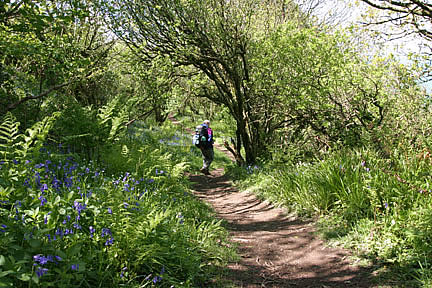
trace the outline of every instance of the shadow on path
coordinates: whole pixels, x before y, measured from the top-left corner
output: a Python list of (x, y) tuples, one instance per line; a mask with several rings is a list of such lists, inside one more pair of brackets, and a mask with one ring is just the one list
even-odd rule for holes
[(194, 182), (193, 189), (196, 196), (212, 205), (218, 216), (226, 221), (226, 225), (241, 257), (238, 262), (230, 264), (226, 276), (236, 287), (349, 287), (374, 287), (371, 269), (358, 267), (351, 265), (348, 251), (326, 247), (323, 241), (316, 237), (312, 220), (306, 221), (290, 216), (282, 209), (274, 207), (266, 201), (261, 201), (254, 196), (245, 192), (241, 192), (232, 186), (228, 178), (224, 175), (222, 169), (215, 169), (211, 176), (195, 175), (189, 175), (190, 180)]

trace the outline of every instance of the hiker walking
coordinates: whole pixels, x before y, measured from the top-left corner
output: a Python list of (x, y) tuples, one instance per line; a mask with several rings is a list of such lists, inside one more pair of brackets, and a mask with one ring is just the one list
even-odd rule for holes
[(199, 170), (206, 175), (210, 175), (209, 168), (214, 158), (214, 152), (213, 147), (214, 139), (212, 130), (210, 127), (210, 120), (205, 120), (202, 124), (196, 127), (196, 131), (193, 140), (193, 142), (201, 151), (203, 159), (203, 167)]

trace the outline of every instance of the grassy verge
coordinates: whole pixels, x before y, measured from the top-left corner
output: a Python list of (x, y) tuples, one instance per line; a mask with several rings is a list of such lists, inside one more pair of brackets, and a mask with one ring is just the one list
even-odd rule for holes
[(365, 262), (371, 265), (377, 265), (379, 279), (391, 282), (392, 287), (431, 287), (432, 243), (432, 211), (430, 207), (431, 201), (431, 166), (427, 157), (421, 157), (407, 153), (403, 155), (396, 153), (389, 159), (382, 159), (376, 153), (366, 150), (359, 151), (340, 151), (329, 154), (325, 159), (311, 163), (298, 163), (290, 165), (277, 166), (270, 164), (259, 167), (233, 168), (230, 173), (238, 179), (239, 186), (273, 202), (286, 207), (302, 216), (319, 218), (319, 227), (322, 234), (328, 240), (351, 249)]

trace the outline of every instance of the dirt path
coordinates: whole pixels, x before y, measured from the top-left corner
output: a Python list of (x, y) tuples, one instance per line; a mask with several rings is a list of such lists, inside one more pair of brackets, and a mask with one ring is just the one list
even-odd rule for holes
[[(224, 174), (223, 168), (211, 171), (212, 176), (196, 175), (190, 175), (190, 180), (196, 183), (193, 187), (195, 195), (204, 201), (211, 204), (219, 217), (227, 221), (227, 227), (234, 243), (238, 243), (238, 251), (241, 257), (240, 261), (230, 264), (228, 277), (236, 286), (241, 288), (270, 287), (376, 287), (372, 283), (372, 277), (369, 270), (351, 265), (348, 251), (326, 247), (323, 241), (316, 237), (313, 222), (306, 222), (290, 216), (282, 209), (274, 207), (268, 203), (258, 200), (255, 196), (245, 192), (238, 191)], [(220, 145), (215, 148), (225, 150)], [(175, 119), (170, 119), (176, 123)]]
[(219, 217), (226, 220), (233, 242), (238, 243), (239, 247), (238, 251), (241, 256), (241, 261), (229, 265), (229, 279), (239, 287), (359, 287), (375, 287), (371, 282), (371, 277), (368, 271), (350, 264), (347, 251), (325, 247), (323, 242), (314, 235), (313, 222), (305, 222), (288, 216), (284, 210), (274, 207), (268, 203), (259, 201), (254, 195), (239, 191), (232, 186), (228, 178), (223, 175), (223, 169), (212, 170), (212, 176), (190, 175), (191, 181), (195, 182), (194, 192), (198, 197), (212, 205)]

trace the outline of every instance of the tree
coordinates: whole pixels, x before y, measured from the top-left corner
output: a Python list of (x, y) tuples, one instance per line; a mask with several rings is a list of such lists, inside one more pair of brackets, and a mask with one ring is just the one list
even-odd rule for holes
[(429, 41), (432, 40), (432, 28), (430, 24), (432, 21), (432, 3), (427, 0), (361, 0), (365, 3), (375, 8), (389, 12), (389, 13), (381, 17), (379, 21), (374, 24), (392, 23), (401, 28), (403, 33), (409, 34), (413, 32), (402, 28), (407, 25), (420, 35)]
[[(432, 67), (430, 64), (430, 58), (432, 55), (432, 25), (432, 3), (427, 0), (363, 0), (361, 1), (378, 11), (384, 12), (372, 16), (365, 20), (367, 26), (372, 27), (376, 26), (390, 25), (391, 28), (384, 26), (384, 29), (380, 29), (379, 34), (387, 37), (391, 40), (402, 38), (412, 42), (415, 40), (419, 49), (410, 53), (409, 56), (411, 58), (423, 68), (423, 79), (429, 82), (432, 78)], [(412, 36), (414, 39), (407, 39)]]
[[(247, 163), (254, 163), (257, 157), (265, 153), (266, 134), (262, 122), (257, 121), (252, 104), (258, 101), (251, 101), (255, 95), (251, 89), (250, 66), (250, 48), (254, 31), (252, 24), (260, 23), (261, 27), (268, 23), (257, 21), (258, 13), (266, 14), (265, 5), (257, 5), (262, 1), (220, 1), (212, 0), (206, 1), (152, 0), (150, 1), (122, 1), (117, 3), (118, 10), (110, 12), (114, 30), (118, 37), (122, 39), (138, 54), (144, 59), (153, 59), (160, 55), (168, 56), (174, 62), (174, 66), (190, 66), (207, 77), (211, 81), (211, 85), (200, 87), (198, 95), (209, 99), (215, 103), (226, 106), (236, 122), (236, 147), (238, 155), (244, 149)], [(285, 3), (290, 1), (267, 1), (271, 3)], [(282, 11), (286, 11), (285, 6), (281, 5)]]
[(0, 60), (2, 71), (0, 78), (0, 114), (17, 109), (22, 109), (16, 114), (28, 115), (36, 119), (43, 101), (50, 95), (64, 91), (69, 87), (68, 94), (74, 95), (76, 99), (84, 104), (101, 104), (92, 92), (95, 82), (91, 83), (89, 77), (97, 74), (106, 63), (106, 58), (114, 42), (103, 37), (103, 31), (99, 12), (92, 1), (59, 1), (54, 5), (45, 1), (5, 1), (0, 8), (4, 13), (0, 15)]

